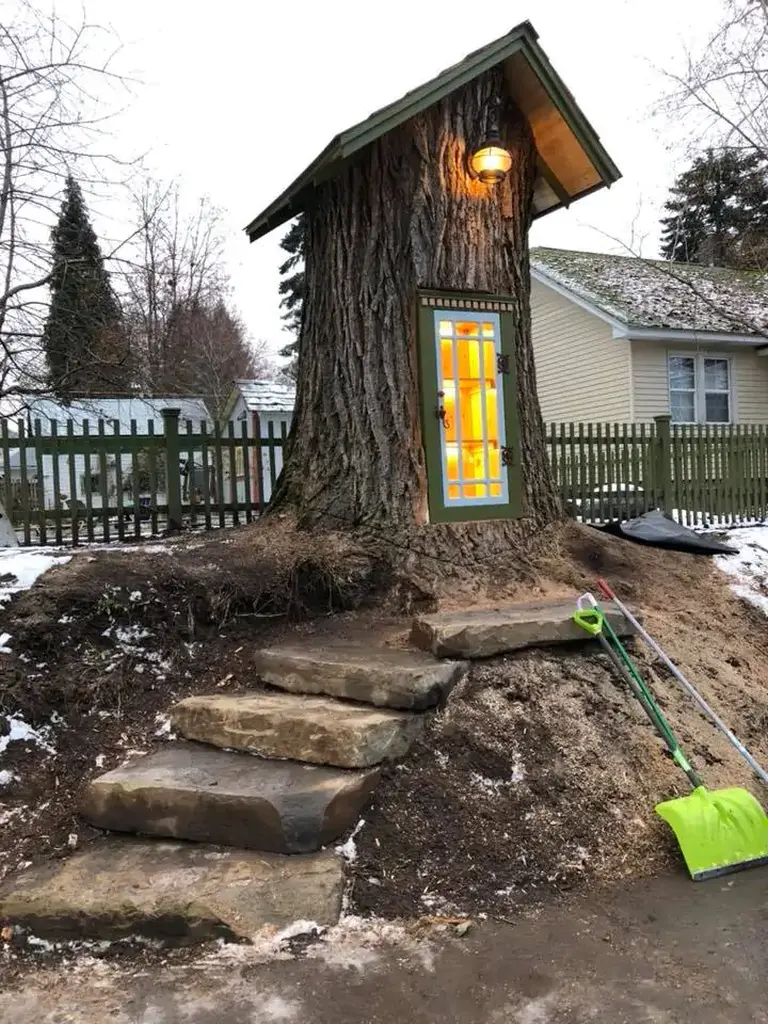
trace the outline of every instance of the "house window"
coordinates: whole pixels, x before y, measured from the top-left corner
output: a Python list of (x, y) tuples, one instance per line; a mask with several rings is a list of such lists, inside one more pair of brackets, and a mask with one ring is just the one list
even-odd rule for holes
[(730, 374), (729, 359), (703, 358), (704, 391), (704, 423), (729, 423), (731, 419)]
[(729, 423), (732, 419), (731, 371), (729, 359), (724, 357), (670, 355), (668, 359), (668, 374), (671, 418), (673, 423)]

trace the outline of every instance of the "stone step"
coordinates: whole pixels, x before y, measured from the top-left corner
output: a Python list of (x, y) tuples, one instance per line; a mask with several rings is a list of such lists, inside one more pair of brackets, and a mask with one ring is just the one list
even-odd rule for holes
[(299, 761), (349, 768), (367, 767), (403, 756), (423, 727), (423, 715), (342, 702), (331, 698), (270, 692), (244, 695), (217, 695), (189, 697), (172, 707), (170, 715), (172, 729), (184, 737), (218, 747), (244, 751), (272, 758), (289, 758)]
[(81, 805), (81, 814), (96, 827), (116, 831), (177, 838), (280, 853), (309, 853), (331, 842), (355, 824), (378, 779), (377, 770), (353, 771), (271, 760), (190, 743), (174, 742), (105, 774), (89, 783)]
[(444, 699), (465, 671), (466, 666), (461, 663), (439, 663), (420, 652), (337, 643), (321, 646), (287, 645), (261, 650), (255, 656), (255, 668), (260, 678), (266, 683), (294, 693), (321, 694), (381, 706), (417, 711), (432, 707)]
[(0, 889), (0, 921), (50, 940), (151, 938), (183, 944), (220, 938), (250, 939), (263, 927), (283, 928), (299, 918), (330, 925), (339, 919), (342, 889), (342, 864), (330, 851), (294, 857), (202, 845), (111, 836), (89, 850), (62, 861), (48, 862), (5, 881)]
[[(421, 616), (413, 624), (411, 640), (419, 648), (430, 651), (437, 657), (477, 659), (507, 653), (528, 647), (555, 644), (588, 639), (588, 634), (573, 622), (572, 616), (576, 606), (576, 598), (566, 601), (511, 605), (483, 610), (453, 611)], [(608, 620), (618, 635), (629, 636), (635, 631), (620, 612), (611, 608), (606, 611)]]

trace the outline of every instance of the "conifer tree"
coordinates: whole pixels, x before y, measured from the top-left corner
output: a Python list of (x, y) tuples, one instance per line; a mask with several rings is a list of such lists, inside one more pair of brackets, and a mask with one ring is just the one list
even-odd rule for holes
[(65, 181), (65, 192), (57, 224), (52, 230), (53, 268), (50, 284), (51, 300), (43, 335), (43, 344), (48, 363), (50, 389), (61, 399), (84, 393), (114, 393), (129, 390), (131, 383), (129, 351), (122, 326), (120, 306), (113, 291), (96, 235), (90, 222), (81, 187), (69, 174)]
[(298, 342), (301, 324), (305, 287), (304, 259), (305, 255), (305, 221), (303, 213), (293, 223), (280, 242), (281, 248), (288, 254), (288, 258), (280, 265), (279, 270), (281, 277), (279, 288), (281, 299), (280, 305), (284, 312), (282, 317), (287, 327), (295, 336), (294, 340), (279, 351), (280, 356), (291, 360), (285, 372), (292, 377), (296, 376), (298, 357)]
[(712, 149), (696, 158), (691, 166), (677, 178), (665, 207), (666, 214), (661, 221), (662, 231), (661, 252), (664, 257), (675, 262), (685, 262), (742, 269), (765, 269), (768, 259), (768, 166), (758, 153), (745, 153), (730, 149), (716, 153)]

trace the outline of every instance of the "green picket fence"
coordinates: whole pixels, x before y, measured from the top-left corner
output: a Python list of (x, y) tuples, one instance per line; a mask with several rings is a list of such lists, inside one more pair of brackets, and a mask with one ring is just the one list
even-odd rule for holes
[(262, 510), (278, 476), (286, 435), (285, 424), (278, 438), (270, 422), (267, 439), (249, 438), (246, 421), (224, 425), (179, 420), (177, 411), (164, 410), (161, 423), (148, 422), (141, 434), (134, 419), (128, 424), (103, 420), (59, 423), (53, 420), (32, 422), (0, 420), (0, 453), (2, 457), (0, 496), (22, 544), (63, 545), (130, 540), (187, 528), (210, 529), (251, 522)]
[[(278, 438), (271, 423), (267, 438), (248, 438), (246, 421), (211, 426), (204, 422), (181, 421), (173, 410), (164, 410), (161, 424), (149, 423), (141, 434), (135, 421), (35, 422), (0, 420), (0, 497), (22, 544), (61, 545), (131, 540), (182, 529), (211, 529), (251, 522), (264, 508), (279, 473), (286, 436), (285, 424)], [(658, 417), (653, 424), (601, 423), (556, 423), (547, 427), (547, 445), (554, 478), (567, 513), (584, 522), (602, 522), (630, 518), (655, 507), (671, 513), (685, 525), (725, 525), (768, 519), (768, 431), (762, 426), (671, 425), (668, 417)]]
[(668, 416), (660, 416), (651, 424), (587, 423), (552, 423), (547, 428), (548, 451), (555, 481), (567, 514), (586, 522), (602, 522), (630, 518), (655, 507), (669, 513), (686, 526), (725, 525), (764, 520), (768, 515), (768, 433), (764, 426), (698, 425), (672, 425)]

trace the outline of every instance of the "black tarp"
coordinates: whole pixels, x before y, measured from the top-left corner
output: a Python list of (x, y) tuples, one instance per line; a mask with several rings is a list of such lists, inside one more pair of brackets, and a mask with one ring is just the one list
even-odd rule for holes
[(604, 531), (639, 543), (666, 549), (704, 555), (721, 554), (735, 554), (739, 550), (722, 543), (707, 535), (699, 534), (677, 523), (657, 510), (653, 510), (633, 519), (623, 522), (615, 522), (598, 528)]

